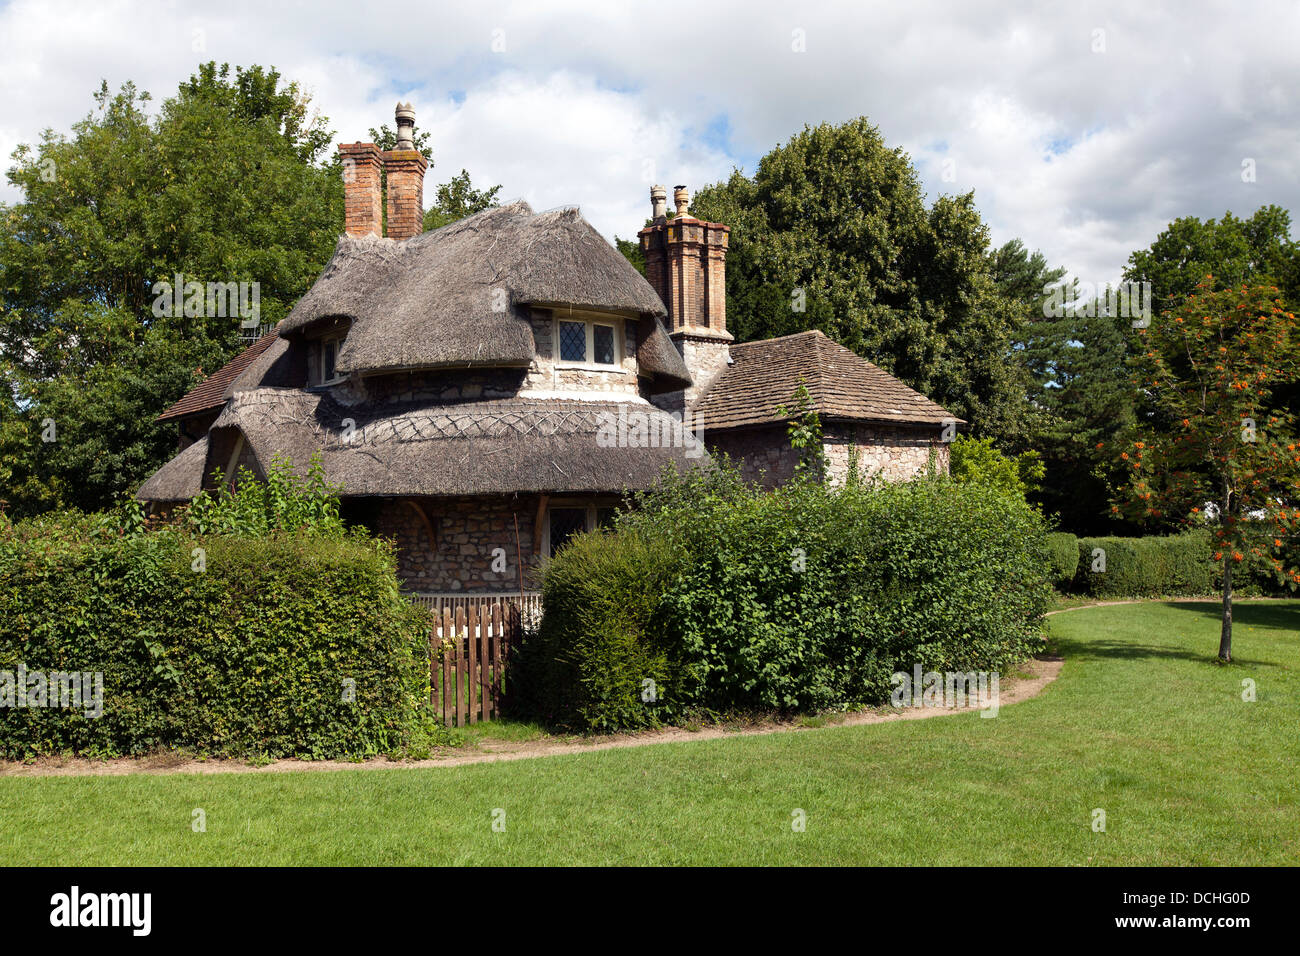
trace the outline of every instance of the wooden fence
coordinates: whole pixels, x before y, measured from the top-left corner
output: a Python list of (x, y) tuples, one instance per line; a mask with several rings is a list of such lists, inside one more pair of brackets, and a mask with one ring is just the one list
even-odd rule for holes
[(474, 607), (501, 603), (518, 607), (524, 627), (535, 628), (540, 622), (542, 607), (541, 593), (535, 591), (479, 595), (451, 592), (413, 592), (408, 594), (409, 600), (431, 611), (441, 623), (444, 608), (458, 609)]
[(477, 598), (456, 604), (449, 602), (440, 605), (430, 639), (430, 670), (431, 702), (447, 726), (460, 726), (493, 718), (499, 714), (509, 654), (523, 627), (523, 615), (516, 601)]

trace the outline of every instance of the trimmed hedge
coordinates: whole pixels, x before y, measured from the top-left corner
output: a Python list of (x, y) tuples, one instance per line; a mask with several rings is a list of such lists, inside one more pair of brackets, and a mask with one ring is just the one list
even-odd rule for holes
[(1073, 533), (1055, 532), (1047, 535), (1046, 542), (1050, 564), (1051, 580), (1056, 588), (1063, 591), (1068, 589), (1075, 579), (1080, 560), (1078, 539)]
[(617, 535), (588, 533), (572, 539), (560, 557), (549, 564), (542, 588), (545, 612), (537, 637), (524, 641), (512, 678), (512, 691), (526, 713), (571, 716), (574, 726), (609, 730), (647, 725), (647, 697), (658, 697), (658, 688), (678, 685), (679, 669), (655, 617), (660, 597), (671, 587), (679, 557), (669, 548), (656, 545), (634, 530)]
[[(223, 757), (362, 757), (402, 749), (423, 720), (421, 702), (427, 699), (427, 616), (399, 595), (391, 548), (365, 539), (192, 537), (176, 529), (118, 537), (95, 533), (90, 519), (47, 520), (0, 528), (0, 671), (102, 672), (103, 716), (91, 719), (77, 709), (0, 707), (0, 755), (9, 759), (64, 752), (109, 758), (170, 748)], [(193, 570), (198, 547), (206, 550), (204, 571)], [(347, 678), (356, 683), (353, 702), (345, 701)]]
[(666, 482), (618, 520), (618, 531), (578, 537), (549, 563), (544, 573), (545, 619), (520, 656), (520, 675), (535, 717), (562, 727), (601, 731), (650, 726), (702, 712), (805, 711), (887, 701), (892, 673), (919, 665), (926, 671), (1006, 670), (1042, 646), (1040, 625), (1050, 595), (1043, 521), (1020, 497), (939, 477), (837, 490), (802, 482), (767, 493), (743, 484), (727, 466), (712, 466)]
[[(1091, 537), (1078, 539), (1078, 565), (1073, 589), (1079, 593), (1108, 598), (1208, 595), (1215, 592), (1219, 568), (1212, 559), (1211, 539), (1207, 531), (1194, 531), (1174, 536), (1160, 537)], [(1104, 570), (1093, 570), (1100, 567), (1104, 553)]]

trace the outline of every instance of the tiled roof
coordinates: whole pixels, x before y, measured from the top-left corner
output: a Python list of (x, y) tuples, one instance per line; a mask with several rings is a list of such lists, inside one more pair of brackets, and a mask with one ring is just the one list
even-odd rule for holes
[(786, 418), (777, 412), (778, 406), (789, 406), (802, 378), (822, 419), (846, 419), (907, 424), (932, 424), (962, 420), (816, 329), (790, 336), (731, 345), (732, 364), (707, 391), (696, 409), (697, 422), (707, 430), (780, 422)]
[(261, 337), (219, 370), (200, 383), (159, 416), (157, 422), (184, 418), (195, 414), (220, 408), (225, 403), (225, 390), (259, 356), (276, 340), (277, 334), (273, 331)]

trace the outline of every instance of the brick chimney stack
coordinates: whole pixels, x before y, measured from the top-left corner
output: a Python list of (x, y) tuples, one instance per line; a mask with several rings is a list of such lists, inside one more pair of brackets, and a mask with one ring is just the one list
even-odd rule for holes
[(381, 152), (374, 143), (356, 143), (339, 145), (339, 152), (342, 163), (345, 188), (345, 231), (349, 236), (382, 235), (382, 221)]
[(638, 233), (645, 259), (647, 279), (662, 299), (668, 313), (668, 331), (683, 358), (695, 384), (675, 400), (690, 407), (730, 364), (729, 345), (733, 338), (726, 327), (725, 261), (730, 231), (727, 225), (700, 220), (689, 214), (690, 193), (684, 185), (674, 188), (675, 218), (665, 217), (666, 187), (657, 185), (651, 188), (652, 224)]
[(387, 175), (387, 238), (400, 240), (418, 236), (423, 230), (423, 179), (429, 163), (415, 147), (414, 140), (415, 113), (410, 103), (398, 103), (395, 112), (397, 139), (395, 149), (382, 153), (384, 168)]

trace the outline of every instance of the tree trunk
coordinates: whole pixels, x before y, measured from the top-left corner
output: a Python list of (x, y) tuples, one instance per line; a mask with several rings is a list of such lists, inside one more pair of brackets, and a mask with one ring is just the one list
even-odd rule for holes
[[(1223, 543), (1222, 619), (1219, 655), (1220, 662), (1229, 662), (1231, 658), (1232, 620), (1232, 541), (1226, 539)], [(1229, 484), (1225, 478), (1223, 493), (1223, 497), (1219, 519), (1221, 526), (1227, 526), (1231, 501), (1231, 493)]]
[(1222, 601), (1222, 619), (1220, 643), (1218, 656), (1221, 661), (1228, 663), (1231, 659), (1232, 622), (1232, 605), (1231, 556), (1230, 552), (1224, 552), (1224, 559)]

